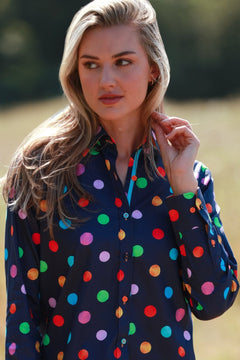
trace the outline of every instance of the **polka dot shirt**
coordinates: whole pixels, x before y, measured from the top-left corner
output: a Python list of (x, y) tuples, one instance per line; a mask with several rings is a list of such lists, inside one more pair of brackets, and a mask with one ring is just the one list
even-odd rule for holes
[[(93, 145), (84, 155), (76, 170), (76, 175), (84, 189), (93, 196), (93, 201), (83, 198), (77, 199), (78, 205), (74, 206), (66, 195), (65, 205), (69, 212), (84, 221), (72, 229), (70, 219), (61, 220), (55, 214), (54, 238), (50, 237), (45, 220), (37, 220), (33, 208), (26, 213), (20, 209), (17, 213), (8, 211), (6, 227), (6, 246), (5, 250), (8, 297), (6, 345), (6, 359), (29, 360), (43, 359), (48, 360), (116, 360), (160, 360), (195, 359), (193, 347), (191, 313), (204, 320), (219, 316), (231, 306), (238, 292), (237, 267), (232, 251), (225, 236), (219, 215), (219, 209), (214, 200), (213, 185), (210, 171), (199, 162), (195, 163), (194, 170), (199, 186), (197, 195), (189, 193), (173, 197), (163, 166), (160, 154), (156, 149), (155, 157), (160, 176), (148, 177), (145, 168), (145, 145), (132, 154), (124, 187), (116, 174), (115, 165), (117, 154), (115, 145), (102, 128)], [(40, 203), (42, 212), (47, 211), (44, 199)]]

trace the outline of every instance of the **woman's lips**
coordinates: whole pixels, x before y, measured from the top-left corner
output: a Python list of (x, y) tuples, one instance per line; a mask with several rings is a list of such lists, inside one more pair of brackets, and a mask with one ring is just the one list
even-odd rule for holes
[(99, 99), (104, 105), (111, 105), (115, 104), (120, 101), (123, 97), (123, 96), (115, 94), (104, 94), (100, 96)]

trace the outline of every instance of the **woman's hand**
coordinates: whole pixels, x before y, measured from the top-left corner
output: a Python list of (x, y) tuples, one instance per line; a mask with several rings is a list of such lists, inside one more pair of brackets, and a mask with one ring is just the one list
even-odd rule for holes
[(174, 117), (167, 117), (166, 115), (155, 112), (152, 115), (152, 128), (154, 129), (160, 149), (163, 162), (174, 196), (187, 192), (192, 192), (196, 193), (198, 185), (193, 173), (193, 168), (200, 143), (197, 137), (193, 132), (189, 122), (183, 119)]

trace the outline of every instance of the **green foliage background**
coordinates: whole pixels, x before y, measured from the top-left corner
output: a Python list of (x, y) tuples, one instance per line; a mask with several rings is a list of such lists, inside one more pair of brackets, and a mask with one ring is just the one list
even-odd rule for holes
[[(170, 61), (172, 80), (167, 95), (170, 98), (180, 99), (218, 97), (239, 93), (240, 85), (240, 49), (240, 0), (150, 0), (157, 12), (160, 29)], [(0, 0), (0, 104), (12, 103), (31, 99), (47, 97), (61, 93), (58, 77), (58, 70), (61, 59), (66, 31), (75, 12), (89, 1), (79, 0)]]

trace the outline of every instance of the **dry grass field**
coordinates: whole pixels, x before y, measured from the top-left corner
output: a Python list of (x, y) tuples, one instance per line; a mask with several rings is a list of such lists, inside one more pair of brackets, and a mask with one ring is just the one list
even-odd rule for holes
[[(215, 181), (215, 191), (217, 200), (222, 209), (222, 218), (227, 235), (240, 264), (240, 241), (239, 237), (240, 225), (240, 142), (239, 136), (240, 132), (240, 98), (233, 99), (189, 102), (184, 103), (166, 102), (165, 111), (170, 115), (175, 115), (189, 120), (201, 141), (201, 147), (197, 158), (211, 168)], [(234, 306), (220, 318), (205, 322), (194, 319), (195, 337), (195, 347), (197, 360), (240, 360), (240, 305), (239, 296)], [(20, 105), (8, 109), (0, 110), (0, 177), (4, 174), (10, 159), (14, 151), (24, 137), (43, 120), (64, 106), (64, 99), (55, 99), (46, 101)], [(4, 247), (4, 229), (5, 207), (0, 197), (0, 360), (4, 359), (3, 350), (4, 346), (5, 296), (5, 286), (3, 257)]]

